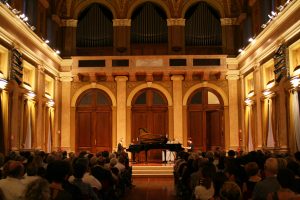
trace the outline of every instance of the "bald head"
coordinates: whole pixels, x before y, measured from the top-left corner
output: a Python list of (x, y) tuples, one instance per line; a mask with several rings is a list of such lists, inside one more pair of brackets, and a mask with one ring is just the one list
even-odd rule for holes
[(270, 176), (275, 175), (277, 174), (278, 170), (278, 162), (276, 158), (268, 158), (265, 163), (265, 172), (269, 174)]

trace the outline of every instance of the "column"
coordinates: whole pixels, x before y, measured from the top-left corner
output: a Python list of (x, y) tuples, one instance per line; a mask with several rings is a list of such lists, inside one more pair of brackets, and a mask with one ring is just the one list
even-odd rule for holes
[(60, 74), (61, 88), (61, 133), (61, 149), (63, 150), (67, 150), (67, 151), (71, 150), (71, 126), (70, 128), (71, 122), (71, 88), (72, 76), (71, 72), (61, 72)]
[(21, 114), (20, 100), (21, 102), (23, 98), (19, 98), (23, 95), (22, 94), (17, 84), (15, 84), (13, 89), (12, 90), (12, 95), (11, 93), (12, 101), (12, 110), (11, 114), (10, 119), (11, 122), (20, 122), (18, 123), (11, 123), (10, 143), (10, 149), (13, 150), (17, 150), (19, 149), (20, 141), (20, 130), (19, 126), (21, 121)]
[(126, 92), (126, 82), (128, 79), (128, 77), (126, 76), (116, 76), (115, 79), (117, 83), (117, 143), (121, 139), (123, 140), (124, 146), (127, 146), (126, 135)]
[(168, 33), (168, 37), (169, 52), (176, 53), (183, 53), (185, 50), (185, 19), (181, 18), (169, 18), (171, 19), (167, 19)]
[(45, 127), (44, 120), (44, 110), (43, 106), (44, 104), (43, 99), (45, 92), (45, 80), (44, 67), (41, 65), (38, 66), (37, 84), (36, 97), (37, 101), (36, 110), (37, 108), (36, 129), (36, 140), (35, 147), (38, 149), (43, 149), (44, 145), (44, 136), (45, 132), (44, 127)]
[(238, 19), (236, 18), (221, 18), (222, 34), (222, 39), (223, 53), (230, 54), (236, 54), (235, 42), (236, 38), (235, 36), (237, 36), (236, 34), (236, 30), (238, 27)]
[(173, 97), (174, 123), (174, 139), (180, 141), (178, 142), (183, 143), (183, 123), (182, 108), (183, 110), (182, 101), (182, 82), (184, 78), (182, 75), (174, 75), (170, 78), (173, 82)]
[(277, 140), (279, 145), (280, 151), (282, 151), (284, 152), (288, 150), (288, 136), (287, 125), (287, 121), (288, 117), (287, 116), (287, 112), (286, 95), (285, 89), (283, 85), (283, 80), (279, 86), (279, 92), (278, 90), (279, 98), (279, 109), (278, 107), (279, 115), (279, 121), (276, 123), (279, 123), (279, 127), (278, 136)]
[(238, 102), (238, 86), (239, 74), (239, 70), (229, 70), (227, 73), (226, 79), (228, 80), (229, 96), (228, 95), (229, 105), (229, 123), (230, 127), (229, 134), (230, 132), (229, 147), (231, 149), (237, 149), (239, 145), (239, 121)]
[(79, 21), (72, 19), (63, 19), (62, 21), (61, 19), (62, 34), (64, 39), (62, 41), (63, 46), (62, 53), (65, 56), (71, 56), (75, 54), (76, 50), (76, 38), (77, 22)]
[(59, 78), (57, 77), (55, 77), (54, 92), (54, 100), (55, 104), (54, 109), (55, 107), (54, 114), (54, 122), (53, 139), (53, 146), (55, 150), (59, 150), (61, 142), (60, 139), (60, 129), (59, 122), (61, 121), (61, 117), (60, 112), (61, 111), (60, 106), (61, 96), (59, 92), (60, 85)]
[(131, 19), (113, 19), (114, 36), (113, 40), (114, 44), (113, 43), (114, 48), (114, 52), (117, 54), (123, 54), (129, 51), (130, 49), (130, 35), (131, 23)]
[(261, 88), (261, 76), (260, 71), (259, 64), (256, 64), (254, 72), (254, 89), (255, 97), (256, 105), (255, 103), (256, 109), (256, 116), (254, 116), (254, 117), (256, 121), (256, 132), (255, 130), (256, 136), (255, 135), (256, 140), (254, 141), (255, 147), (256, 148), (261, 149), (262, 147), (263, 142), (262, 125), (262, 103), (261, 99), (262, 95), (261, 90), (262, 92), (263, 88)]

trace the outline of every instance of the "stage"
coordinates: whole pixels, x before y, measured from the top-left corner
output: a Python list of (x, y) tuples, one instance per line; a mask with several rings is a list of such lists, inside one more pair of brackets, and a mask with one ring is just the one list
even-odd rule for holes
[(133, 163), (129, 164), (132, 166), (132, 173), (133, 177), (173, 177), (173, 171), (174, 163), (165, 163), (167, 164), (156, 162), (145, 163), (139, 162), (141, 163)]

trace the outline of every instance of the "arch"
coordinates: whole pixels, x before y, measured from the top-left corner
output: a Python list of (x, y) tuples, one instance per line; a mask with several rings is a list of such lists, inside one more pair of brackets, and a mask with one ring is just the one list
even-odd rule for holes
[(185, 18), (185, 15), (188, 9), (195, 4), (202, 1), (206, 2), (208, 5), (212, 6), (215, 10), (219, 12), (220, 16), (220, 18), (224, 18), (225, 16), (225, 12), (223, 6), (219, 1), (215, 0), (189, 0), (191, 1), (187, 1), (189, 2), (185, 4), (182, 10), (182, 13), (181, 18)]
[(73, 19), (78, 19), (79, 14), (85, 9), (93, 3), (98, 3), (108, 8), (112, 13), (114, 19), (118, 18), (117, 17), (117, 14), (113, 6), (106, 1), (98, 0), (86, 0), (81, 2), (76, 5), (74, 10)]
[(140, 85), (133, 89), (128, 96), (127, 101), (127, 106), (130, 107), (131, 105), (131, 103), (135, 95), (141, 90), (147, 88), (152, 88), (156, 89), (162, 93), (165, 97), (167, 99), (168, 105), (168, 106), (172, 106), (172, 99), (170, 94), (165, 88), (158, 84), (149, 82)]
[(228, 106), (228, 98), (225, 92), (219, 87), (211, 83), (203, 82), (204, 83), (200, 83), (195, 85), (190, 88), (189, 89), (185, 94), (183, 98), (183, 106), (186, 106), (187, 104), (187, 102), (191, 94), (196, 90), (203, 87), (207, 87), (213, 89), (219, 93), (222, 98), (224, 105), (224, 106)]
[(73, 96), (71, 102), (71, 107), (76, 107), (76, 103), (78, 98), (79, 98), (81, 94), (87, 90), (92, 89), (99, 89), (104, 91), (109, 96), (112, 103), (112, 106), (115, 107), (116, 105), (116, 99), (113, 93), (106, 87), (98, 84), (92, 83), (93, 84), (86, 85), (78, 89)]
[(167, 6), (167, 5), (162, 3), (162, 1), (156, 0), (138, 0), (140, 1), (135, 1), (130, 7), (127, 14), (127, 18), (130, 19), (131, 19), (131, 17), (133, 13), (137, 8), (139, 6), (147, 2), (150, 2), (155, 4), (156, 5), (157, 5), (163, 9), (161, 10), (164, 10), (167, 17), (167, 18), (171, 18), (171, 14), (168, 7)]

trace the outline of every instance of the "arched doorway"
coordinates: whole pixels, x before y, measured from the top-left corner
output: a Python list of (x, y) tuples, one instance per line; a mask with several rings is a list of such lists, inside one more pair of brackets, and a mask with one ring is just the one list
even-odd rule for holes
[(112, 116), (111, 101), (107, 94), (101, 90), (97, 89), (91, 89), (84, 92), (78, 99), (76, 105), (76, 150), (79, 151), (87, 150), (92, 152), (107, 151), (112, 151)]
[[(134, 143), (138, 143), (137, 139), (139, 136), (139, 129), (142, 128), (146, 129), (149, 132), (153, 134), (168, 135), (168, 104), (166, 99), (164, 95), (159, 91), (152, 88), (148, 88), (142, 90), (135, 95), (132, 102), (132, 126), (131, 141)], [(152, 150), (148, 152), (148, 161), (156, 161), (161, 160), (161, 150)], [(143, 155), (140, 155), (142, 160)]]
[(209, 150), (213, 150), (218, 147), (224, 148), (224, 119), (223, 115), (224, 111), (224, 104), (222, 99), (219, 93), (212, 89), (208, 88), (200, 88), (191, 94), (188, 100), (188, 135), (192, 140), (194, 144), (195, 150), (200, 150), (204, 151)]

